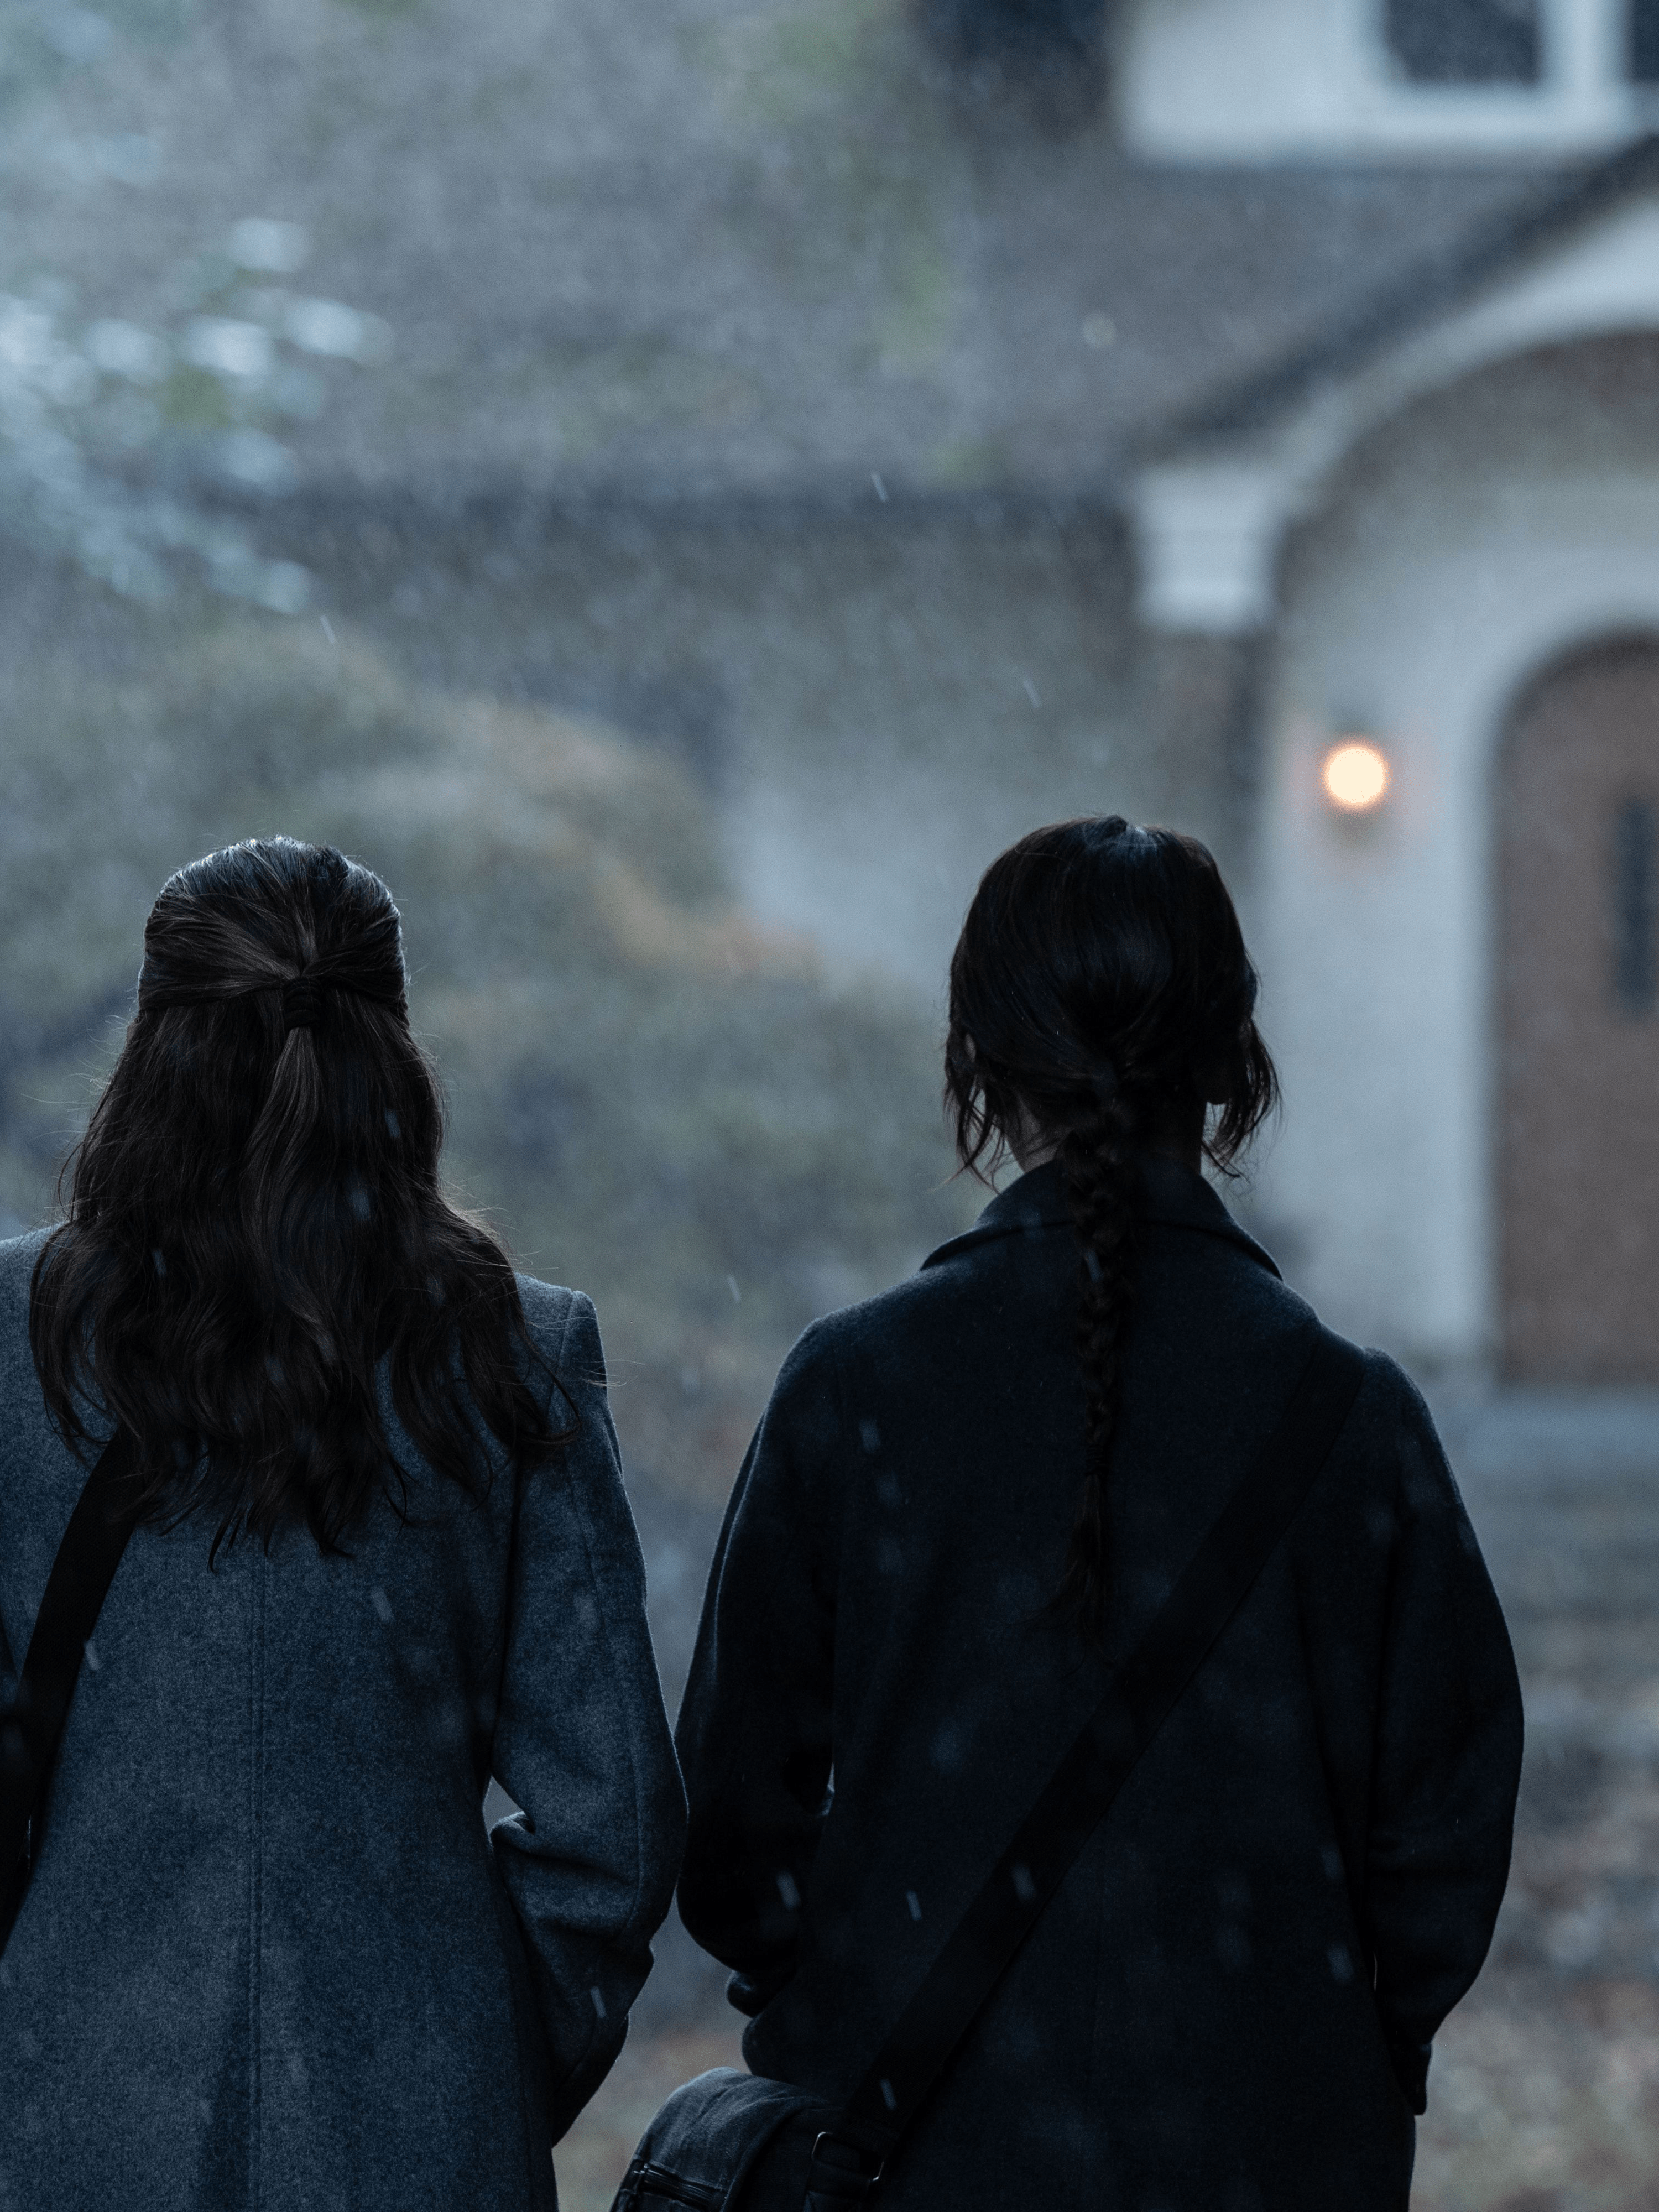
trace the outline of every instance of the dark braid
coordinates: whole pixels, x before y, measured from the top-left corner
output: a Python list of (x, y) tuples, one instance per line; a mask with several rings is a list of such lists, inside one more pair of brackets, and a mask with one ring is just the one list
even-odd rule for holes
[(962, 1165), (976, 1174), (1010, 1152), (1055, 1156), (1065, 1175), (1080, 1253), (1076, 1343), (1085, 1407), (1079, 1505), (1054, 1602), (1098, 1641), (1111, 1592), (1107, 1480), (1118, 1427), (1127, 1335), (1135, 1288), (1137, 1224), (1148, 1148), (1189, 1158), (1200, 1145), (1213, 1167), (1226, 1172), (1277, 1101), (1276, 1073), (1252, 1016), (1257, 985), (1230, 897), (1212, 857), (1194, 839), (1110, 817), (1061, 823), (1030, 834), (994, 861), (975, 894), (951, 963), (945, 1090)]
[(1141, 1174), (1133, 1142), (1134, 1120), (1120, 1093), (1101, 1103), (1097, 1120), (1066, 1133), (1059, 1149), (1080, 1249), (1076, 1343), (1085, 1392), (1085, 1473), (1058, 1601), (1061, 1608), (1097, 1620), (1103, 1611), (1109, 1584), (1109, 1549), (1106, 1508), (1107, 1478), (1121, 1394), (1121, 1351), (1134, 1292), (1134, 1244)]

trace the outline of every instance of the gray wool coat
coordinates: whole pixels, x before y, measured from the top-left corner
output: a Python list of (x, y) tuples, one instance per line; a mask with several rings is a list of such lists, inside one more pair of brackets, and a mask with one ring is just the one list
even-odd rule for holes
[[(593, 1308), (580, 1294), (520, 1280), (531, 1332), (576, 1406), (580, 1430), (562, 1462), (516, 1481), (501, 1473), (479, 1503), (399, 1450), (412, 1474), (410, 1522), (380, 1507), (339, 1559), (292, 1534), (267, 1555), (245, 1540), (211, 1569), (203, 1527), (137, 1532), (112, 1584), (65, 1729), (37, 1870), (0, 1968), (0, 2212), (542, 2212), (557, 2203), (550, 2150), (617, 2057), (680, 1860), (684, 1812), (644, 1616), (641, 1559), (622, 1488)], [(49, 1427), (27, 1345), (27, 1300), (39, 1235), (0, 1243), (0, 1669), (8, 1695), (84, 1471)], [(486, 1834), (480, 1807), (492, 1772), (524, 1812)]]

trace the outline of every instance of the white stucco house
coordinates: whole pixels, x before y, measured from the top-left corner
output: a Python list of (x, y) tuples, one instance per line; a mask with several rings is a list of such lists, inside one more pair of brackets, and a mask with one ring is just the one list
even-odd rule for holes
[[(1307, 339), (1164, 428), (1130, 476), (1141, 619), (1157, 629), (1260, 641), (1248, 901), (1291, 1103), (1261, 1190), (1309, 1290), (1335, 1318), (1437, 1365), (1552, 1382), (1659, 1382), (1659, 1188), (1647, 1164), (1659, 1136), (1659, 1036), (1651, 988), (1654, 803), (1659, 802), (1659, 283), (1658, 10), (1638, 1), (1145, 0), (1124, 24), (1119, 84), (1124, 141), (1147, 163), (1413, 165), (1431, 159), (1559, 164), (1553, 189), (1405, 269)], [(1333, 804), (1321, 765), (1345, 737), (1382, 754), (1389, 788), (1369, 813)], [(1609, 659), (1621, 672), (1615, 701), (1597, 679)]]

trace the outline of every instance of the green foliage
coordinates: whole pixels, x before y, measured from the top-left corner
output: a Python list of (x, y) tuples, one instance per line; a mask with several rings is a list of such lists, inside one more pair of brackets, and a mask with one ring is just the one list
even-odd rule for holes
[(488, 1207), (529, 1268), (592, 1291), (619, 1347), (632, 1443), (664, 1480), (717, 1495), (782, 1348), (814, 1312), (879, 1287), (963, 1223), (965, 1194), (948, 1188), (933, 1040), (912, 1008), (825, 982), (806, 946), (758, 928), (730, 902), (707, 810), (676, 768), (599, 726), (484, 701), (437, 698), (410, 690), (371, 651), (313, 628), (230, 616), (168, 631), (174, 647), (119, 684), (43, 684), (0, 761), (0, 814), (8, 824), (0, 903), (9, 1030), (38, 1042), (13, 1074), (6, 1105), (11, 1206), (34, 1214), (46, 1205), (47, 1158), (89, 1093), (72, 1070), (130, 996), (148, 905), (173, 866), (235, 836), (283, 831), (337, 842), (385, 874), (405, 915), (415, 1020), (445, 1066), (454, 1109), (452, 1170), (463, 1193)]
[(233, 402), (223, 380), (205, 370), (185, 363), (173, 366), (157, 397), (162, 419), (172, 427), (191, 430), (209, 431), (231, 428), (236, 420)]
[(100, 0), (97, 12), (124, 36), (137, 43), (170, 46), (185, 38), (209, 12), (203, 0)]
[(57, 89), (64, 82), (127, 49), (169, 48), (181, 44), (210, 12), (204, 0), (100, 0), (96, 8), (81, 4), (81, 0), (0, 0), (0, 111)]
[(302, 225), (256, 216), (232, 225), (224, 249), (201, 253), (173, 270), (171, 310), (159, 330), (115, 317), (70, 315), (74, 288), (47, 274), (20, 296), (0, 292), (0, 527), (52, 554), (66, 554), (88, 574), (125, 596), (155, 601), (169, 596), (181, 564), (193, 562), (210, 589), (281, 612), (300, 612), (309, 596), (310, 575), (296, 563), (263, 558), (246, 531), (184, 493), (161, 491), (151, 462), (161, 457), (227, 483), (268, 493), (288, 488), (298, 474), (295, 457), (272, 432), (318, 415), (328, 392), (313, 358), (379, 365), (389, 356), (392, 334), (383, 320), (337, 301), (297, 294), (283, 281), (304, 264), (310, 244)]

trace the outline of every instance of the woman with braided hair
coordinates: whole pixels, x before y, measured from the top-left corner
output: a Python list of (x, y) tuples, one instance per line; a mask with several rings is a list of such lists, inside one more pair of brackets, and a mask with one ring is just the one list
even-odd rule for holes
[[(333, 849), (280, 838), (233, 846), (179, 870), (156, 898), (125, 1045), (67, 1171), (60, 1224), (0, 1246), (0, 1820), (37, 1790), (27, 1861), (0, 1863), (0, 2206), (70, 2212), (555, 2211), (552, 2148), (615, 2060), (677, 1870), (684, 1809), (646, 1624), (640, 1553), (620, 1481), (594, 1310), (584, 1296), (515, 1274), (494, 1237), (448, 1204), (441, 1185), (441, 1092), (410, 1024), (399, 916), (384, 883)], [(81, 1511), (113, 1466), (107, 1500), (124, 1537), (91, 1638), (70, 1652), (71, 1701), (55, 1747), (38, 1739), (56, 1558), (90, 1572)], [(521, 1809), (486, 1832), (482, 1812), (492, 1776)]]
[[(1504, 1886), (1521, 1749), (1519, 1692), (1502, 1616), (1424, 1402), (1393, 1361), (1331, 1339), (1200, 1171), (1226, 1175), (1276, 1102), (1275, 1072), (1254, 1018), (1257, 981), (1219, 872), (1195, 840), (1111, 817), (1038, 830), (994, 861), (975, 896), (951, 963), (945, 1095), (964, 1167), (1024, 1170), (910, 1281), (811, 1327), (786, 1364), (728, 1507), (678, 1734), (691, 1815), (680, 1910), (696, 1937), (730, 1966), (750, 2068), (821, 2100), (775, 2138), (746, 2183), (743, 2212), (796, 2207), (828, 2157), (884, 2159), (883, 2211), (1404, 2212), (1432, 2034), (1480, 1970)], [(1041, 1797), (1079, 1739), (1095, 1808), (1060, 1859), (1018, 1856)], [(1236, 1589), (1150, 1724), (1087, 1735), (1124, 1711), (1206, 1605), (1205, 1577)], [(901, 2065), (953, 2003), (951, 1974), (980, 1985), (967, 2022), (919, 2097)], [(1346, 1375), (1315, 1447), (1312, 1407), (1328, 1374)], [(1256, 1500), (1290, 1498), (1271, 1527)]]
[[(1039, 831), (1006, 852), (984, 878), (953, 957), (945, 1079), (959, 1158), (971, 1170), (1000, 1146), (1029, 1169), (1053, 1158), (1062, 1172), (1079, 1250), (1077, 1347), (1085, 1401), (1085, 1473), (1060, 1593), (1085, 1624), (1098, 1624), (1108, 1591), (1106, 1486), (1134, 1286), (1136, 1230), (1149, 1160), (1228, 1170), (1277, 1103), (1277, 1075), (1253, 1017), (1258, 985), (1231, 901), (1210, 854), (1194, 840), (1110, 818)], [(1068, 957), (1033, 960), (1034, 941)]]

